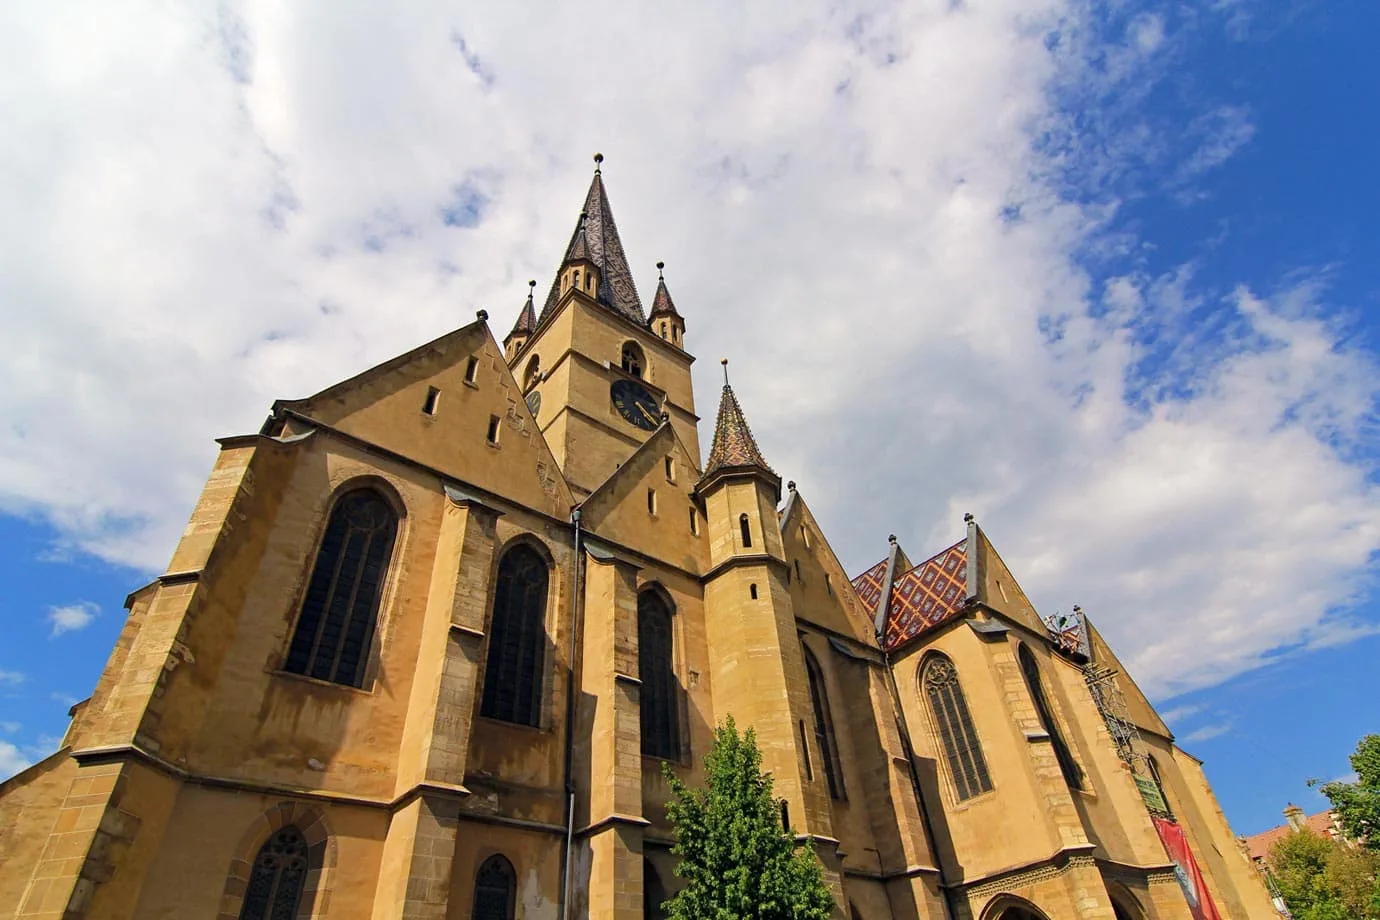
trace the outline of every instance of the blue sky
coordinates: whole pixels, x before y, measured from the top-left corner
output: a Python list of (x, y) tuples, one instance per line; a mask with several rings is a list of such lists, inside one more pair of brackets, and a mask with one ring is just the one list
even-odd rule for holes
[[(1243, 834), (1274, 825), (1287, 801), (1320, 808), (1304, 779), (1343, 776), (1356, 738), (1380, 727), (1371, 669), (1380, 647), (1373, 563), (1380, 541), (1375, 401), (1380, 392), (1380, 243), (1370, 221), (1378, 206), (1376, 67), (1368, 46), (1380, 13), (1360, 2), (986, 0), (894, 4), (863, 2), (746, 10), (727, 2), (659, 12), (583, 3), (538, 16), (518, 3), (494, 11), (440, 2), (412, 7), (303, 5), (293, 16), (196, 2), (169, 9), (92, 3), (74, 27), (40, 3), (20, 4), (0, 44), (0, 106), (14, 143), (0, 151), (0, 289), (12, 355), (0, 372), (0, 563), (11, 589), (0, 620), (0, 774), (53, 750), (71, 702), (89, 694), (123, 620), (122, 600), (165, 562), (214, 457), (213, 437), (255, 430), (273, 399), (307, 394), (467, 321), (484, 304), (501, 337), (533, 278), (550, 277), (599, 149), (620, 228), (645, 300), (660, 258), (702, 368), (728, 353), (740, 397), (772, 465), (797, 482), (850, 572), (872, 563), (893, 531), (914, 557), (952, 543), (972, 510), (1043, 611), (1087, 609), (1211, 777), (1229, 818)], [(598, 21), (608, 50), (570, 79), (568, 57), (549, 53)], [(713, 374), (697, 382), (701, 415), (714, 402)]]

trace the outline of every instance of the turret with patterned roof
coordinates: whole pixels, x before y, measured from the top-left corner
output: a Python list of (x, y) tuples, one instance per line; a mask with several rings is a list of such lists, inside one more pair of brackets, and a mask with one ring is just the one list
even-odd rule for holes
[(727, 358), (721, 360), (724, 367), (725, 380), (712, 445), (701, 482), (702, 489), (713, 479), (719, 476), (737, 472), (757, 475), (772, 483), (779, 501), (780, 479), (763, 457), (727, 377)]
[(665, 282), (664, 273), (664, 262), (658, 261), (657, 266), (659, 276), (649, 321), (649, 327), (663, 339), (679, 347), (683, 347), (683, 338), (685, 326), (684, 320), (677, 311)]
[(534, 305), (534, 293), (536, 282), (532, 279), (529, 283), (529, 293), (513, 328), (504, 340), (505, 356), (509, 361), (521, 350), (536, 329), (537, 321)]

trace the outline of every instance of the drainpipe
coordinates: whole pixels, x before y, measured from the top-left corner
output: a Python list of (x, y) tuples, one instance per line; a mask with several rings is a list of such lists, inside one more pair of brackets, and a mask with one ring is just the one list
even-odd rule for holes
[(582, 550), (581, 509), (575, 508), (571, 514), (574, 548), (573, 588), (570, 605), (570, 642), (565, 729), (565, 752), (564, 775), (566, 799), (566, 832), (562, 863), (562, 887), (560, 899), (560, 915), (563, 920), (569, 920), (570, 912), (575, 791), (573, 769), (573, 756), (577, 681), (576, 674), (576, 656), (579, 625), (579, 601), (582, 591)]

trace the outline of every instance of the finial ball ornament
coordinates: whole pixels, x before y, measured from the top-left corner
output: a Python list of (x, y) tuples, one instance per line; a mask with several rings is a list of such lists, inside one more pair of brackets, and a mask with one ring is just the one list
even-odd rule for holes
[(477, 311), (476, 315), (479, 321), (483, 322), (487, 322), (489, 316), (486, 310), (481, 309)]
[(971, 513), (965, 513), (963, 519), (965, 523), (972, 523), (974, 520), (974, 515)]
[(787, 486), (788, 490), (792, 492), (796, 492), (796, 483), (793, 481), (788, 481)]
[(894, 544), (897, 542), (897, 538), (895, 534), (890, 534), (888, 537), (888, 541), (890, 544)]

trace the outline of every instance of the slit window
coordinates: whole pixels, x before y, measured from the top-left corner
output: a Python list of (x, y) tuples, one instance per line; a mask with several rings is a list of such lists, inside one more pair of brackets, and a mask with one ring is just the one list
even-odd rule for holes
[(745, 548), (752, 548), (751, 530), (748, 515), (744, 513), (740, 515), (739, 522), (740, 526), (742, 546)]
[(428, 415), (436, 415), (440, 393), (440, 389), (431, 385), (428, 389), (423, 405), (423, 412)]
[(673, 457), (666, 457), (664, 462), (666, 479), (673, 482), (675, 481), (675, 467)]
[(815, 725), (815, 740), (820, 751), (830, 795), (833, 800), (845, 800), (841, 765), (823, 674), (818, 662), (809, 649), (804, 648), (804, 655)]
[(500, 421), (499, 417), (491, 415), (489, 420), (486, 437), (488, 444), (495, 445), (499, 444)]
[(692, 506), (689, 510), (689, 526), (691, 534), (697, 536), (699, 533), (699, 527), (696, 509)]
[(827, 591), (830, 597), (832, 597), (834, 593), (833, 591), (831, 577), (827, 572), (825, 575), (825, 582)]
[(657, 514), (657, 508), (656, 493), (654, 489), (647, 489), (647, 508), (649, 513), (653, 515)]
[(756, 584), (753, 583), (749, 585), (750, 598), (757, 601), (758, 597), (758, 589)]
[(477, 372), (479, 364), (479, 360), (477, 356), (471, 356), (467, 362), (464, 380), (468, 383), (475, 384), (477, 377)]
[(801, 719), (798, 724), (801, 748), (805, 771), (807, 781), (814, 781), (813, 770), (808, 744), (808, 733), (805, 721)]

